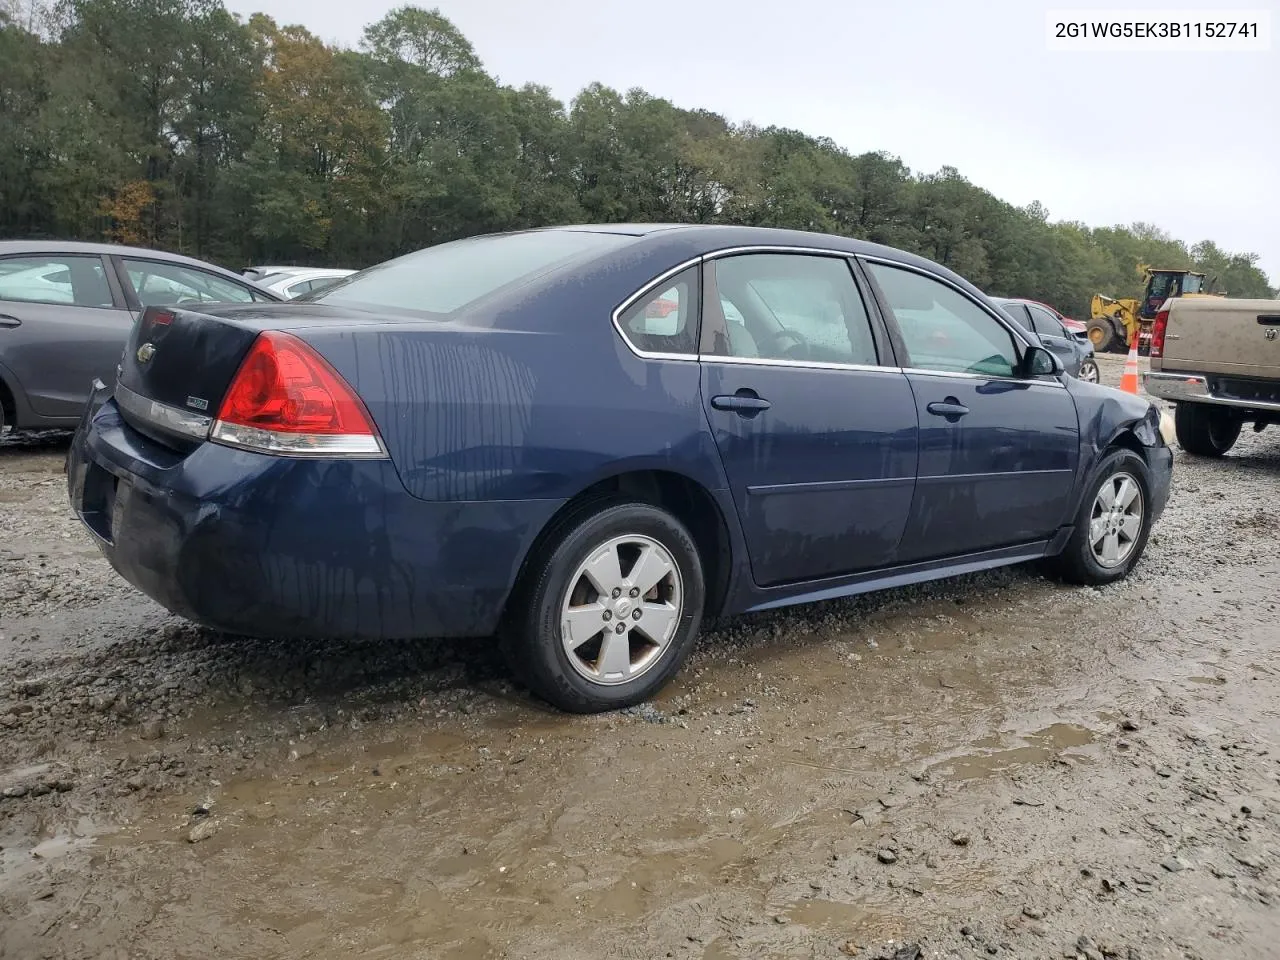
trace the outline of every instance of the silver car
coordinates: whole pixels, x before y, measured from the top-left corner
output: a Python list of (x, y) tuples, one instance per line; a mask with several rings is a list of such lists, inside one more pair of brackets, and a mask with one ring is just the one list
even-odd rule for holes
[(332, 268), (309, 268), (305, 269), (293, 269), (275, 274), (268, 274), (257, 281), (260, 285), (277, 293), (288, 299), (294, 299), (304, 294), (323, 289), (355, 274), (356, 270)]
[(75, 428), (95, 379), (112, 386), (131, 327), (146, 307), (211, 302), (276, 302), (285, 298), (235, 273), (198, 260), (166, 252), (106, 244), (47, 241), (0, 241), (0, 430)]

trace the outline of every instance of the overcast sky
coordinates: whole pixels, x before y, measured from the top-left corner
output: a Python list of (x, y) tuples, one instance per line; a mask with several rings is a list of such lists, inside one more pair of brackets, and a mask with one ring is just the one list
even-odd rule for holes
[[(1151, 221), (1188, 243), (1210, 238), (1229, 251), (1256, 251), (1274, 286), (1280, 277), (1280, 40), (1266, 52), (1098, 53), (1048, 50), (1045, 12), (1072, 4), (1032, 0), (564, 0), (425, 0), (420, 6), (436, 6), (468, 36), (489, 72), (506, 84), (543, 83), (567, 103), (592, 80), (623, 90), (639, 86), (682, 107), (706, 107), (734, 120), (790, 127), (829, 137), (850, 151), (888, 150), (919, 172), (952, 165), (971, 180), (1017, 206), (1040, 200), (1054, 219), (1080, 220), (1095, 226)], [(386, 0), (227, 0), (234, 13), (266, 12), (281, 23), (301, 23), (328, 42), (355, 47), (364, 26), (400, 3)], [(1199, 0), (1182, 8), (1225, 11), (1249, 4), (1270, 10), (1280, 29), (1277, 0)], [(1102, 12), (1126, 8), (1167, 9), (1177, 3), (1079, 1)]]

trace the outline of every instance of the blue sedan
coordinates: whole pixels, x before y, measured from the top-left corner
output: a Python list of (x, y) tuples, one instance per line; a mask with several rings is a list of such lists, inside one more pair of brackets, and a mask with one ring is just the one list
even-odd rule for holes
[(938, 264), (894, 249), (827, 235), (730, 226), (612, 225), (534, 230), (445, 243), (387, 262), (292, 303), (150, 308), (135, 325), (114, 385), (97, 384), (68, 454), (70, 502), (112, 565), (128, 581), (173, 612), (221, 631), (251, 635), (368, 638), (499, 636), (531, 689), (565, 710), (615, 709), (647, 699), (682, 666), (704, 618), (811, 602), (1048, 557), (1070, 583), (1105, 585), (1134, 568), (1169, 495), (1173, 459), (1157, 408), (1144, 398), (1078, 380), (974, 286)]

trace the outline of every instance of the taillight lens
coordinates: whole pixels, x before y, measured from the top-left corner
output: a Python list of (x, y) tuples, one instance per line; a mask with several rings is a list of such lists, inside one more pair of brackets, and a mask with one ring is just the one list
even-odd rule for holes
[(261, 452), (297, 456), (345, 457), (386, 457), (386, 453), (371, 419), (362, 402), (344, 380), (313, 348), (297, 338), (277, 330), (260, 333), (240, 366), (222, 402), (210, 436), (214, 441)]
[(1169, 311), (1165, 309), (1158, 312), (1153, 322), (1149, 351), (1149, 357), (1162, 357), (1169, 315)]

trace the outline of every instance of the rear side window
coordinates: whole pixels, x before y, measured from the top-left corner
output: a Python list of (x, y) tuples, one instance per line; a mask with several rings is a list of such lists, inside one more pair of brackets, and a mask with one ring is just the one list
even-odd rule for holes
[(699, 297), (698, 268), (695, 266), (683, 271), (643, 296), (620, 315), (619, 320), (626, 337), (635, 348), (643, 352), (688, 355), (696, 354)]
[(503, 288), (578, 261), (593, 257), (633, 241), (634, 237), (585, 231), (552, 230), (465, 239), (433, 246), (368, 269), (349, 282), (311, 298), (311, 302), (436, 315), (450, 315)]
[(83, 307), (111, 308), (114, 304), (101, 257), (91, 256), (40, 256), (16, 257), (0, 260), (0, 300), (71, 305)]
[(1060, 321), (1053, 315), (1043, 308), (1032, 305), (1027, 306), (1032, 318), (1035, 332), (1039, 335), (1057, 337), (1061, 338), (1067, 335)]
[(1033, 329), (1031, 321), (1026, 306), (1020, 303), (1014, 302), (998, 302), (998, 305), (1008, 314), (1024, 329), (1029, 331)]

